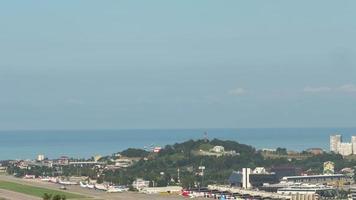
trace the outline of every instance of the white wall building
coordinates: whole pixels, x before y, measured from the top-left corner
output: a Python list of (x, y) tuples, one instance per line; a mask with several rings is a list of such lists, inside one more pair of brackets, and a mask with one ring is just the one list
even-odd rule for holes
[(356, 136), (352, 136), (351, 139), (352, 146), (353, 150), (353, 154), (356, 154)]
[(182, 193), (180, 192), (184, 189), (180, 186), (169, 186), (165, 187), (146, 187), (141, 190), (142, 193), (150, 194), (163, 193), (172, 193), (177, 194)]
[(267, 174), (267, 172), (265, 168), (263, 167), (257, 167), (253, 170), (253, 174)]
[(40, 155), (37, 156), (37, 161), (43, 161), (45, 158), (45, 156), (40, 154)]
[(331, 136), (330, 137), (330, 151), (336, 153), (338, 153), (344, 156), (353, 155), (351, 154), (356, 154), (356, 136), (352, 136), (351, 139), (351, 143), (346, 143), (342, 141), (342, 136), (340, 135), (333, 135)]
[(131, 166), (133, 163), (133, 161), (129, 159), (125, 158), (119, 158), (121, 159), (116, 159), (115, 162), (115, 166), (122, 168), (126, 168)]
[(212, 151), (216, 153), (223, 153), (225, 150), (223, 146), (214, 146), (211, 151)]
[(353, 147), (352, 143), (340, 143), (338, 149), (338, 153), (344, 156), (352, 155), (353, 153)]
[(340, 135), (334, 135), (330, 136), (330, 151), (336, 153), (338, 153), (338, 149), (339, 145), (342, 141), (342, 136)]
[(149, 185), (150, 182), (146, 180), (142, 179), (136, 179), (132, 184), (133, 187), (139, 190), (143, 190), (142, 189), (150, 186)]
[(250, 178), (251, 170), (250, 168), (243, 168), (242, 171), (242, 187), (245, 189), (250, 189), (252, 186), (250, 182)]

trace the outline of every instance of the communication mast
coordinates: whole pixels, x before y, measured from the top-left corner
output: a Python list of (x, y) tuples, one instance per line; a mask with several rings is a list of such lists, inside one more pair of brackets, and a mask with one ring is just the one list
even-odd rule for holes
[(204, 140), (207, 144), (208, 140), (208, 136), (207, 132), (204, 132)]

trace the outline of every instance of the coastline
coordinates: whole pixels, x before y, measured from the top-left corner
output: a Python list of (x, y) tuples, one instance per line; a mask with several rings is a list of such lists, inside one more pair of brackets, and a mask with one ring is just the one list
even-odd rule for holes
[(204, 138), (204, 131), (209, 139), (217, 138), (225, 140), (231, 140), (250, 145), (258, 149), (281, 147), (296, 151), (301, 151), (310, 148), (319, 147), (328, 151), (329, 136), (337, 132), (344, 135), (345, 138), (349, 138), (352, 134), (356, 133), (356, 128), (323, 128), (271, 129), (267, 129), (171, 129), (167, 130), (163, 129), (155, 130), (151, 129), (143, 130), (91, 130), (39, 131), (14, 131), (8, 132), (0, 131), (2, 138), (0, 142), (0, 160), (15, 159), (30, 159), (34, 158), (39, 154), (43, 154), (50, 158), (54, 158), (62, 156), (67, 156), (75, 158), (88, 158), (95, 155), (106, 155), (129, 148), (146, 148), (152, 145), (157, 146), (162, 146), (182, 142), (191, 139), (200, 139)]

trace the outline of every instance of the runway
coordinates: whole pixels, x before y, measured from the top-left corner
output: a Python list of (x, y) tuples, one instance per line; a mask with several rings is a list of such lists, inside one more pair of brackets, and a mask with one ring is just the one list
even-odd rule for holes
[[(67, 186), (67, 192), (75, 193), (83, 195), (90, 199), (101, 200), (135, 200), (139, 199), (146, 200), (153, 200), (151, 199), (160, 200), (178, 200), (187, 199), (181, 196), (172, 194), (173, 195), (163, 194), (145, 194), (134, 192), (113, 193), (109, 193), (92, 189), (82, 188), (76, 184), (71, 186)], [(43, 182), (39, 180), (24, 179), (16, 178), (11, 176), (1, 175), (0, 180), (8, 181), (40, 187), (52, 189), (59, 190), (60, 185), (52, 183), (47, 182)], [(4, 190), (0, 190), (0, 197), (11, 200), (40, 200), (40, 198), (32, 197), (18, 193)]]

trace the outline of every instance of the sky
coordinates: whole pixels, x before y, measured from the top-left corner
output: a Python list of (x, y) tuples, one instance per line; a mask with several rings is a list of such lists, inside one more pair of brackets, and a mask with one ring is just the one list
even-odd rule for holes
[(0, 130), (37, 129), (134, 129), (157, 128), (213, 128), (324, 127), (356, 127), (356, 11), (356, 1), (347, 0), (341, 1), (315, 0), (289, 1), (282, 0), (270, 1), (235, 1), (186, 0), (172, 1), (162, 0), (92, 1), (88, 0), (34, 1), (21, 1), (14, 0), (0, 2)]

